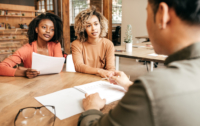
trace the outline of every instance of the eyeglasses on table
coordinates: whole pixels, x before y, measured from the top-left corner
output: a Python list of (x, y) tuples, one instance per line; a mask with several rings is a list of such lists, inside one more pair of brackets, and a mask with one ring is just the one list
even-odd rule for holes
[[(38, 122), (42, 124), (42, 123), (48, 123), (52, 122), (52, 126), (54, 126), (55, 121), (56, 117), (56, 111), (54, 106), (48, 105), (44, 105), (46, 106), (34, 107), (27, 107), (20, 109), (15, 118), (14, 122), (14, 126), (19, 126), (15, 124), (17, 123), (16, 122), (19, 117), (19, 114), (22, 120), (23, 120), (20, 125), (21, 126), (22, 124), (26, 125), (27, 121), (25, 121), (33, 118), (36, 117), (36, 115), (41, 119), (36, 121), (41, 121), (41, 122)], [(49, 117), (52, 116), (49, 121), (50, 122), (43, 122), (41, 120), (43, 116), (44, 117)], [(44, 125), (40, 125), (42, 126)], [(40, 112), (37, 112), (38, 111)]]

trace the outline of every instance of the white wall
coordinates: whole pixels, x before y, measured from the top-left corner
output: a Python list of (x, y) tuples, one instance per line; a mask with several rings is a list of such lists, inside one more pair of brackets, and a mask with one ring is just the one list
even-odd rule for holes
[(149, 0), (122, 0), (122, 22), (121, 41), (123, 44), (124, 40), (125, 34), (127, 27), (128, 24), (130, 24), (132, 25), (133, 43), (136, 43), (137, 41), (138, 40), (134, 38), (137, 36), (145, 36), (149, 34), (147, 34), (146, 25), (146, 21), (147, 15), (146, 8), (148, 1)]

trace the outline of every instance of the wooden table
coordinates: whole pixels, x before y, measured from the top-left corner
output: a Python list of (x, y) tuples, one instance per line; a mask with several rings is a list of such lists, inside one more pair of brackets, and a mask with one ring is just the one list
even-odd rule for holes
[(153, 47), (147, 47), (147, 45), (151, 45), (151, 43), (150, 42), (147, 42), (143, 43), (133, 44), (133, 46), (136, 46), (132, 48), (132, 52), (128, 53), (130, 52), (125, 52), (125, 45), (119, 46), (115, 46), (115, 50), (122, 51), (123, 52), (117, 52), (115, 51), (116, 69), (117, 70), (119, 70), (119, 57), (123, 57), (130, 58), (139, 59), (147, 61), (151, 61), (151, 71), (153, 71), (153, 66), (154, 62), (158, 62), (163, 63), (165, 60), (167, 58), (162, 55), (154, 56), (152, 56), (148, 55), (156, 52), (153, 49)]
[[(38, 107), (43, 105), (34, 99), (34, 97), (40, 96), (58, 91), (64, 89), (73, 87), (79, 85), (92, 82), (101, 80), (101, 78), (97, 76), (93, 75), (78, 73), (61, 72), (60, 74), (49, 75), (39, 76), (35, 78), (31, 79), (28, 79), (24, 77), (4, 77), (0, 76), (0, 126), (13, 126), (14, 124), (14, 119), (16, 115), (21, 108), (33, 106), (34, 107)], [(64, 120), (60, 120), (56, 117), (55, 126), (76, 126), (80, 114), (73, 116)], [(108, 105), (103, 109), (103, 113), (106, 113), (117, 104), (117, 101)]]

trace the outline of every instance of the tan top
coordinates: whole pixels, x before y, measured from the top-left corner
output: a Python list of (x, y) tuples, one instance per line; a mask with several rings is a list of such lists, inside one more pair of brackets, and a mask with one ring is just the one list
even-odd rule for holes
[(76, 71), (79, 72), (93, 74), (95, 70), (97, 74), (97, 72), (99, 68), (107, 70), (115, 70), (114, 60), (114, 47), (113, 43), (109, 40), (105, 38), (102, 38), (101, 41), (96, 44), (91, 44), (87, 42), (80, 42), (79, 40), (75, 40), (72, 44), (72, 52), (73, 60), (75, 68)]

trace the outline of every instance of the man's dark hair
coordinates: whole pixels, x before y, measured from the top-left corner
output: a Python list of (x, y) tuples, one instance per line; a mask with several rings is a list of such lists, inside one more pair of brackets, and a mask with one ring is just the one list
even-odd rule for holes
[(159, 5), (161, 2), (165, 2), (169, 7), (174, 9), (178, 17), (184, 21), (188, 22), (190, 24), (200, 24), (200, 0), (149, 0), (149, 3), (152, 5), (154, 13), (155, 14), (157, 13)]
[(50, 41), (54, 42), (58, 43), (57, 42), (61, 41), (63, 32), (63, 25), (61, 20), (59, 16), (58, 18), (58, 16), (51, 13), (42, 13), (42, 14), (38, 16), (31, 21), (29, 25), (29, 28), (27, 33), (29, 40), (30, 45), (33, 41), (37, 40), (37, 36), (38, 37), (36, 32), (35, 29), (39, 25), (40, 21), (44, 19), (48, 19), (52, 21), (54, 25), (54, 35), (52, 39)]

